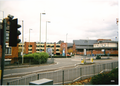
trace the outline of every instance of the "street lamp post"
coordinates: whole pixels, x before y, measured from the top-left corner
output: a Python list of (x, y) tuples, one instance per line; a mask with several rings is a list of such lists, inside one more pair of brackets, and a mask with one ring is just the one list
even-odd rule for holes
[(24, 21), (22, 19), (22, 65), (24, 63), (23, 54), (24, 51), (23, 51), (24, 39), (24, 29), (23, 25)]
[(52, 23), (50, 21), (46, 21), (46, 45), (47, 43), (47, 23)]
[(30, 30), (31, 30), (33, 29), (29, 29), (29, 45), (28, 50), (30, 46)]
[(40, 13), (40, 39), (39, 40), (41, 45), (41, 14), (47, 14), (45, 13)]
[(68, 32), (66, 35), (66, 59), (67, 57), (67, 38)]
[(0, 10), (2, 13), (3, 11), (3, 20), (4, 18), (4, 11)]

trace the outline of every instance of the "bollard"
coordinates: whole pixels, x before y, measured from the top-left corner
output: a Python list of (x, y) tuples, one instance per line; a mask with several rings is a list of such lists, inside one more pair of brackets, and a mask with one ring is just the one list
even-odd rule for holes
[(93, 58), (90, 59), (91, 63), (93, 63)]
[(81, 61), (81, 64), (84, 64), (84, 59), (82, 57)]

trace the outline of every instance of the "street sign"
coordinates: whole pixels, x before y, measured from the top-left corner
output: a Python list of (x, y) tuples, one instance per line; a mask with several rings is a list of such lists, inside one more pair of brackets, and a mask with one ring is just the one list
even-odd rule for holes
[(47, 48), (47, 53), (52, 56), (52, 48)]

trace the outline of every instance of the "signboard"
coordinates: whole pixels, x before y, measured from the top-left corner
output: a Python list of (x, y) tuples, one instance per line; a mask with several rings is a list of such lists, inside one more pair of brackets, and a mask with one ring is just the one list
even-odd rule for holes
[(63, 49), (62, 54), (62, 56), (65, 56), (65, 49)]
[(47, 53), (52, 56), (52, 48), (47, 48)]

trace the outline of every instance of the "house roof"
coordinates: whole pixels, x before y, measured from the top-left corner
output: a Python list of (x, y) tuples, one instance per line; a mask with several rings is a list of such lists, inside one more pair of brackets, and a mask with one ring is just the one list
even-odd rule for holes
[(96, 40), (73, 40), (73, 43), (75, 43), (75, 45), (92, 45), (98, 41)]

